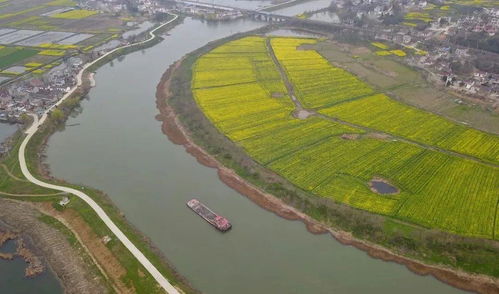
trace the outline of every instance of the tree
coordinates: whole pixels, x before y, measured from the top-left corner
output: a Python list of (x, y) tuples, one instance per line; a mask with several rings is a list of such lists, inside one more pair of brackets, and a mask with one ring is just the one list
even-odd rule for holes
[(55, 121), (62, 121), (64, 119), (64, 115), (63, 111), (57, 108), (55, 108), (55, 109), (51, 111), (50, 116), (51, 119)]
[(154, 20), (157, 22), (163, 22), (167, 20), (169, 16), (167, 13), (163, 13), (159, 12), (161, 13), (156, 13), (154, 16)]

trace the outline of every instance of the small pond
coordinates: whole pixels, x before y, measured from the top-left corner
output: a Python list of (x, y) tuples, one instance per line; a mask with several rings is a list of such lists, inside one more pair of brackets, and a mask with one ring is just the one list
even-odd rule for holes
[(398, 188), (395, 187), (383, 180), (379, 179), (374, 179), (370, 181), (370, 185), (371, 189), (380, 194), (395, 194), (399, 192)]

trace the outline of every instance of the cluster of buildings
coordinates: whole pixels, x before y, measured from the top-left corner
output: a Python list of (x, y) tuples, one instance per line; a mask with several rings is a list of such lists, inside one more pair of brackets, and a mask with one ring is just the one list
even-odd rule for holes
[(460, 18), (455, 22), (455, 26), (458, 27), (460, 32), (473, 32), (478, 33), (483, 32), (491, 36), (496, 35), (499, 31), (499, 7), (494, 9), (484, 9), (481, 11), (476, 11), (470, 15), (467, 15)]
[(475, 71), (474, 73), (464, 78), (457, 75), (452, 74), (452, 72), (444, 73), (442, 75), (442, 80), (445, 84), (447, 86), (454, 90), (481, 100), (488, 103), (495, 109), (499, 109), (499, 74), (491, 73), (483, 71)]
[(147, 15), (153, 15), (159, 12), (167, 12), (166, 8), (157, 1), (155, 0), (80, 0), (80, 6), (86, 8), (108, 12), (117, 14), (130, 12), (135, 13), (139, 13)]
[[(413, 55), (405, 59), (407, 63), (413, 66), (418, 67), (432, 73), (434, 76), (438, 76), (443, 84), (453, 90), (482, 101), (493, 108), (499, 110), (499, 73), (492, 71), (486, 71), (475, 66), (476, 58), (486, 59), (486, 57), (481, 57), (482, 53), (470, 48), (454, 46), (437, 45), (427, 48), (424, 55)], [(406, 43), (395, 34), (390, 41), (403, 45), (413, 47), (411, 46), (420, 47), (421, 40), (413, 43)], [(499, 55), (488, 52), (489, 59), (499, 63)]]
[(76, 81), (75, 77), (83, 65), (83, 60), (78, 57), (72, 57), (53, 68), (42, 77), (35, 77), (3, 86), (0, 89), (0, 121), (13, 122), (20, 122), (23, 113), (30, 112), (41, 114), (48, 108), (55, 103), (75, 85)]
[[(339, 0), (333, 5), (340, 18), (342, 24), (360, 26), (370, 31), (374, 31), (375, 39), (397, 44), (404, 47), (418, 48), (420, 54), (414, 54), (404, 59), (407, 63), (429, 72), (445, 85), (456, 91), (481, 100), (499, 111), (499, 73), (496, 68), (499, 63), (499, 54), (490, 48), (477, 48), (476, 41), (474, 46), (468, 41), (463, 42), (463, 39), (474, 37), (479, 40), (483, 40), (487, 38), (499, 38), (499, 8), (492, 8), (470, 9), (463, 12), (446, 13), (452, 8), (446, 5), (445, 1), (407, 0)], [(411, 17), (418, 20), (410, 20), (406, 17), (408, 12), (412, 12)], [(497, 66), (483, 66), (484, 60), (488, 63)], [(386, 22), (386, 18), (391, 18), (393, 22)], [(359, 22), (360, 18), (368, 22)], [(344, 12), (354, 12), (349, 14)]]
[[(118, 40), (112, 40), (98, 47), (94, 48), (90, 54), (86, 55), (82, 54), (77, 57), (76, 56), (63, 59), (60, 64), (47, 71), (42, 76), (38, 75), (5, 83), (0, 88), (0, 121), (7, 122), (21, 122), (23, 114), (28, 112), (41, 114), (47, 109), (54, 104), (76, 84), (76, 76), (86, 62), (95, 58), (102, 54), (119, 46), (130, 43), (124, 37)], [(112, 11), (126, 9), (130, 3), (136, 5), (137, 9), (144, 10), (144, 13), (156, 13), (166, 8), (155, 8), (158, 6), (157, 1), (147, 0), (84, 0), (79, 2), (80, 7), (96, 9), (106, 8)], [(149, 28), (148, 27), (136, 29), (129, 32), (138, 35)], [(136, 23), (130, 23), (136, 27)]]
[(84, 1), (80, 1), (80, 6), (87, 9), (97, 10), (104, 11), (110, 13), (120, 13), (127, 10), (127, 8), (126, 1), (120, 0), (82, 0)]

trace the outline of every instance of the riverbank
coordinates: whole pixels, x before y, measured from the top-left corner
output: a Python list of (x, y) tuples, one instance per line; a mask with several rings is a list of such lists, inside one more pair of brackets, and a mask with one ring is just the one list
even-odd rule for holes
[[(0, 199), (0, 218), (7, 227), (2, 229), (8, 229), (14, 233), (8, 238), (13, 239), (22, 240), (23, 245), (19, 247), (25, 248), (20, 252), (27, 257), (32, 256), (36, 256), (39, 260), (38, 264), (44, 267), (44, 278), (53, 272), (59, 281), (65, 293), (104, 293), (109, 292), (108, 285), (95, 267), (89, 262), (89, 256), (79, 247), (72, 243), (72, 234), (66, 230), (63, 230), (52, 225), (58, 222), (54, 219), (41, 213), (37, 208), (38, 204), (6, 199)], [(30, 265), (29, 261), (26, 261), (28, 266)], [(26, 270), (25, 275), (30, 274)], [(35, 280), (41, 278), (35, 276)]]
[[(157, 88), (157, 105), (160, 113), (156, 118), (162, 122), (162, 129), (172, 142), (181, 145), (202, 164), (217, 169), (221, 180), (262, 207), (273, 212), (282, 217), (293, 220), (300, 220), (304, 222), (312, 233), (330, 233), (343, 244), (350, 245), (365, 251), (371, 256), (387, 261), (391, 261), (406, 265), (411, 270), (422, 275), (431, 274), (440, 280), (459, 288), (484, 293), (496, 293), (499, 289), (499, 284), (497, 279), (484, 275), (467, 273), (463, 271), (445, 266), (427, 264), (394, 251), (356, 237), (359, 232), (355, 230), (350, 233), (346, 231), (336, 229), (330, 224), (342, 222), (344, 228), (351, 224), (344, 224), (353, 220), (345, 217), (350, 213), (358, 218), (352, 219), (357, 221), (362, 218), (371, 218), (381, 222), (380, 216), (371, 216), (364, 213), (343, 207), (338, 208), (335, 221), (319, 221), (323, 216), (320, 210), (325, 210), (327, 215), (328, 207), (324, 204), (320, 207), (316, 207), (310, 202), (314, 199), (301, 199), (297, 196), (293, 197), (284, 189), (275, 189), (280, 195), (265, 192), (260, 185), (254, 183), (262, 184), (262, 178), (272, 179), (273, 183), (266, 185), (267, 191), (272, 191), (272, 184), (279, 183), (278, 177), (257, 166), (255, 162), (245, 156), (240, 149), (229, 142), (211, 126), (194, 102), (190, 93), (190, 67), (198, 56), (217, 45), (213, 43), (193, 53), (171, 66), (163, 76), (161, 81)], [(401, 237), (401, 245), (408, 241)], [(363, 226), (371, 225), (364, 221)], [(228, 40), (222, 40), (219, 44)]]
[[(9, 166), (15, 165), (13, 175), (26, 181), (21, 190), (29, 190), (33, 185), (25, 180), (27, 178), (36, 184), (47, 188), (36, 187), (35, 191), (43, 191), (54, 192), (46, 188), (58, 190), (70, 190), (75, 194), (84, 189), (89, 201), (97, 204), (99, 211), (95, 211), (82, 200), (74, 196), (70, 196), (70, 203), (63, 208), (55, 209), (49, 204), (40, 208), (53, 215), (65, 225), (75, 232), (75, 236), (92, 255), (93, 259), (113, 285), (114, 291), (121, 293), (163, 293), (157, 282), (160, 277), (173, 283), (175, 288), (168, 290), (172, 293), (197, 293), (188, 284), (173, 268), (151, 242), (128, 222), (123, 215), (102, 192), (79, 185), (71, 185), (63, 181), (50, 177), (43, 163), (43, 147), (51, 135), (63, 126), (65, 121), (79, 102), (88, 92), (92, 83), (92, 77), (89, 73), (115, 57), (148, 47), (159, 42), (161, 38), (154, 35), (159, 31), (167, 28), (174, 24), (178, 17), (174, 16), (168, 23), (154, 29), (149, 34), (150, 38), (144, 41), (116, 49), (87, 65), (80, 72), (78, 76), (78, 84), (43, 116), (40, 121), (34, 120), (33, 125), (28, 131), (28, 135), (19, 147), (20, 140), (24, 139), (20, 136), (16, 144), (20, 149), (19, 155), (20, 168), (14, 160), (17, 156), (17, 148), (4, 161), (9, 162)], [(114, 231), (110, 229), (99, 217), (98, 213), (109, 215)], [(153, 275), (149, 273), (150, 269), (143, 265), (145, 261), (150, 262), (158, 272)], [(122, 238), (132, 242), (136, 247), (130, 249), (121, 243)], [(12, 185), (6, 193), (17, 192), (18, 185)], [(44, 199), (55, 206), (60, 198)], [(44, 201), (40, 198), (28, 197), (21, 199), (29, 201)], [(38, 177), (58, 185), (48, 184), (36, 179)], [(135, 255), (141, 255), (141, 259), (137, 259)], [(91, 293), (101, 293), (101, 291)]]

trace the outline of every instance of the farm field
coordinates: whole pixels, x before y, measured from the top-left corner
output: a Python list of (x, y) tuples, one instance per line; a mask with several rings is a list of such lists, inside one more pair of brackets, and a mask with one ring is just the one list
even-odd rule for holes
[(437, 116), (403, 104), (393, 100), (383, 94), (379, 94), (336, 106), (323, 108), (319, 112), (329, 116), (334, 117), (380, 131), (410, 139), (419, 142), (443, 148), (452, 151), (473, 156), (496, 164), (499, 163), (499, 137), (487, 134), (462, 125), (457, 124)]
[[(229, 42), (200, 57), (194, 67), (192, 89), (195, 100), (208, 118), (219, 130), (257, 161), (287, 179), (301, 189), (317, 195), (361, 209), (396, 218), (430, 228), (435, 228), (463, 235), (495, 239), (499, 239), (496, 218), (499, 195), (499, 137), (479, 131), (396, 101), (344, 70), (333, 66), (316, 51), (303, 49), (314, 45), (319, 40), (276, 37), (267, 42), (265, 37), (253, 36)], [(281, 67), (292, 85), (296, 96), (305, 108), (318, 113), (302, 120), (295, 117), (295, 108), (279, 72)], [(378, 194), (368, 186), (373, 178), (382, 178), (397, 188), (400, 192), (392, 194)], [(279, 64), (273, 63), (272, 54), (276, 56)]]
[[(4, 77), (1, 81), (27, 72), (42, 73), (47, 69), (28, 67), (23, 72), (19, 69), (26, 63), (39, 63), (43, 66), (53, 63), (63, 56), (71, 56), (80, 50), (84, 52), (90, 51), (120, 36), (122, 32), (127, 30), (126, 22), (117, 17), (95, 11), (79, 9), (75, 1), (67, 0), (17, 0), (15, 1), (8, 1), (6, 6), (1, 8), (0, 17), (0, 45), (19, 52), (1, 61), (0, 66), (0, 76)], [(36, 52), (37, 54), (27, 54), (27, 52)], [(15, 67), (15, 71), (8, 70)]]
[[(492, 133), (499, 134), (499, 116), (485, 110), (480, 107), (471, 105), (461, 105), (455, 102), (462, 98), (442, 88), (435, 87), (432, 83), (426, 81), (420, 73), (402, 63), (402, 58), (397, 57), (393, 58), (382, 56), (376, 54), (380, 49), (368, 43), (365, 48), (332, 41), (325, 41), (301, 47), (316, 50), (333, 65), (347, 70), (374, 88), (377, 92), (388, 93), (390, 97), (406, 104), (412, 105), (418, 108), (429, 111), (458, 122), (463, 122), (477, 129)], [(406, 51), (418, 54), (413, 48)]]
[(305, 107), (312, 108), (333, 104), (350, 99), (361, 97), (374, 93), (373, 89), (352, 75), (340, 68), (330, 66), (328, 62), (321, 55), (314, 51), (308, 50), (296, 50), (296, 47), (302, 44), (306, 44), (315, 43), (315, 40), (288, 39), (282, 38), (272, 40), (272, 47), (276, 56), (285, 69), (288, 76), (295, 88), (295, 93)]
[(50, 16), (55, 18), (70, 19), (79, 19), (86, 18), (93, 15), (97, 14), (97, 12), (96, 11), (82, 10), (73, 10), (65, 12), (64, 12), (52, 15)]
[(20, 61), (24, 60), (29, 57), (36, 55), (38, 51), (26, 48), (10, 47), (6, 47), (1, 49), (0, 50), (0, 69), (3, 68), (10, 66), (19, 62)]

